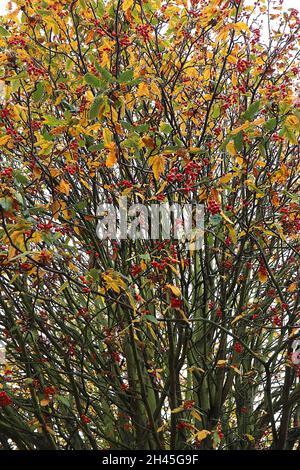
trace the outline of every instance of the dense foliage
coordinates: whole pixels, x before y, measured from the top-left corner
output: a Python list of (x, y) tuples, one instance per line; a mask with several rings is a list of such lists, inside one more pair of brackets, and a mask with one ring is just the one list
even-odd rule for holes
[[(300, 116), (297, 89), (300, 20), (297, 10), (282, 12), (279, 2), (262, 1), (250, 6), (238, 0), (18, 0), (0, 23), (0, 76), (4, 92), (0, 107), (0, 156), (1, 264), (0, 329), (6, 357), (0, 376), (0, 445), (5, 449), (290, 449), (300, 447), (300, 366), (292, 358), (294, 340), (299, 336), (299, 144)], [(197, 202), (205, 206), (204, 249), (192, 251), (177, 240), (100, 240), (96, 233), (98, 204), (103, 196), (114, 205), (121, 194), (131, 202)]]

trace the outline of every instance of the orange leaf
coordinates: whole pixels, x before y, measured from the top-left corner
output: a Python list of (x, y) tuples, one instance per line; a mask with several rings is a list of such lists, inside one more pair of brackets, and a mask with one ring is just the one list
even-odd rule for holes
[(58, 191), (68, 196), (70, 192), (71, 186), (69, 183), (62, 179), (57, 187)]
[(161, 156), (157, 155), (152, 157), (149, 159), (149, 164), (151, 165), (155, 179), (158, 180), (160, 176), (163, 172), (165, 167), (166, 160), (164, 156)]

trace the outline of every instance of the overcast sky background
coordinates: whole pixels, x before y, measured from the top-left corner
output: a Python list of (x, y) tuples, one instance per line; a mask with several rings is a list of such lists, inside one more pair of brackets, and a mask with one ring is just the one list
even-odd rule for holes
[[(284, 3), (285, 8), (296, 8), (299, 9), (299, 0), (284, 0), (283, 5)], [(7, 4), (9, 0), (0, 0), (0, 14), (1, 14), (5, 13), (5, 9)], [(298, 8), (297, 7), (298, 5)]]

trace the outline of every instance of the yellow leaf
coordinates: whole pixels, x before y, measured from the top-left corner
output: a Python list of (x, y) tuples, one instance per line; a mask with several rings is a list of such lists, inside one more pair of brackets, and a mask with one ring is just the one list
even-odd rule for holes
[(294, 115), (291, 115), (287, 117), (285, 121), (285, 124), (293, 127), (297, 125), (298, 123), (299, 125), (299, 121), (298, 117)]
[(108, 167), (112, 167), (116, 162), (117, 164), (116, 144), (112, 143), (110, 145), (110, 150), (107, 157), (106, 162), (106, 166)]
[(184, 407), (178, 407), (172, 410), (171, 411), (172, 414), (176, 414), (182, 412), (184, 409)]
[(151, 91), (156, 95), (160, 97), (161, 95), (160, 90), (154, 81), (153, 83), (152, 81), (151, 86)]
[(233, 225), (235, 223), (229, 219), (224, 213), (223, 211), (220, 211), (221, 216), (225, 219), (224, 220)]
[(44, 399), (40, 400), (40, 405), (43, 407), (47, 406), (49, 403), (50, 402), (49, 399)]
[(222, 367), (226, 365), (227, 364), (227, 360), (218, 360), (216, 366), (218, 367)]
[(245, 317), (244, 316), (243, 314), (242, 314), (237, 316), (232, 320), (231, 324), (233, 324), (237, 322), (239, 320)]
[(201, 416), (196, 410), (192, 410), (191, 413), (191, 414), (196, 420), (201, 421), (202, 421), (202, 417)]
[(7, 144), (7, 143), (10, 139), (11, 138), (10, 135), (6, 135), (0, 138), (0, 146), (3, 146)]
[(184, 312), (181, 308), (179, 311), (179, 312), (181, 315), (184, 321), (187, 321), (185, 322), (189, 323), (189, 321)]
[(111, 270), (107, 273), (102, 273), (102, 277), (106, 285), (106, 289), (113, 289), (115, 292), (120, 293), (120, 288), (125, 290), (126, 285), (118, 273), (113, 271), (114, 270)]
[(191, 367), (187, 369), (189, 370), (189, 371), (193, 373), (193, 372), (198, 371), (204, 373), (205, 373), (204, 369), (194, 366)]
[(109, 145), (112, 141), (112, 133), (108, 128), (104, 128), (106, 129), (103, 129), (103, 134), (104, 144), (106, 147), (109, 146)]
[(233, 28), (238, 31), (245, 31), (249, 32), (250, 31), (248, 25), (244, 22), (238, 22), (236, 23), (235, 23), (228, 25), (228, 27)]
[(55, 200), (52, 205), (52, 215), (54, 220), (58, 220), (60, 209), (61, 211), (61, 206), (59, 201), (57, 200)]
[(46, 429), (48, 433), (55, 436), (56, 434), (54, 430), (48, 426), (46, 426)]
[(181, 296), (181, 290), (176, 286), (170, 284), (166, 284), (166, 288), (167, 287), (171, 290), (174, 295), (178, 297)]
[(248, 120), (246, 122), (237, 128), (231, 131), (231, 135), (234, 135), (240, 132), (240, 131), (248, 129), (251, 125)]
[(231, 240), (232, 240), (235, 245), (237, 242), (237, 234), (234, 228), (230, 226), (228, 228)]
[(259, 280), (263, 285), (267, 280), (268, 278), (267, 273), (263, 272), (260, 272), (259, 270), (258, 275)]
[(71, 186), (69, 183), (62, 179), (57, 187), (58, 191), (68, 196), (70, 192)]
[(156, 341), (157, 341), (157, 337), (150, 323), (151, 322), (147, 322), (147, 326), (152, 336), (155, 340)]
[(150, 92), (148, 87), (146, 83), (142, 82), (139, 86), (136, 93), (136, 96), (140, 97), (145, 96), (150, 98)]
[(163, 425), (162, 425), (158, 428), (157, 428), (156, 432), (159, 433), (163, 431), (167, 426), (165, 422)]
[(149, 160), (149, 164), (151, 165), (155, 179), (158, 180), (160, 176), (163, 172), (165, 167), (166, 160), (164, 156), (155, 155), (157, 156), (152, 156)]
[(237, 58), (235, 56), (231, 55), (230, 54), (227, 58), (227, 61), (230, 63), (236, 64), (237, 62)]
[(203, 74), (203, 77), (206, 82), (210, 77), (210, 68), (206, 68)]
[(290, 284), (287, 290), (289, 291), (287, 292), (295, 292), (297, 289), (297, 283), (293, 282), (295, 283)]
[(125, 11), (125, 12), (131, 8), (132, 8), (133, 4), (134, 4), (134, 0), (124, 0), (122, 6), (123, 11)]
[(235, 366), (234, 365), (230, 365), (230, 366), (234, 371), (240, 375), (241, 375), (241, 373), (239, 369)]
[(143, 271), (145, 271), (147, 268), (147, 266), (144, 260), (143, 259), (140, 263), (140, 266)]
[(232, 154), (232, 156), (236, 155), (236, 150), (234, 144), (234, 142), (230, 141), (232, 142), (230, 142), (226, 145), (226, 149), (231, 156)]
[(208, 437), (207, 436), (211, 434), (211, 432), (207, 430), (204, 429), (204, 430), (199, 431), (196, 436), (198, 441), (201, 441)]
[(235, 175), (236, 177), (236, 173), (234, 172), (232, 173), (228, 173), (220, 178), (219, 181), (219, 183), (224, 184), (232, 180)]

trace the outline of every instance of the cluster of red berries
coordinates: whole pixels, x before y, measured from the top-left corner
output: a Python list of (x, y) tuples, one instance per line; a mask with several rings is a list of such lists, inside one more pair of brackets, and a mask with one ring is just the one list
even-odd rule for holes
[(22, 140), (22, 137), (19, 135), (18, 134), (16, 130), (10, 127), (7, 127), (6, 130), (6, 134), (12, 136), (14, 139), (14, 141), (18, 142)]
[(29, 63), (27, 67), (28, 74), (33, 76), (38, 77), (46, 75), (46, 72), (40, 68), (35, 66), (33, 63)]
[(226, 269), (231, 269), (233, 265), (233, 264), (232, 260), (228, 260), (230, 259), (226, 260), (225, 260), (223, 264), (223, 267)]
[(13, 45), (24, 47), (25, 47), (26, 43), (26, 42), (23, 37), (19, 35), (16, 35), (8, 39), (8, 44)]
[(27, 262), (21, 263), (20, 261), (19, 265), (19, 269), (23, 271), (27, 271), (31, 268), (31, 264)]
[(43, 391), (45, 395), (48, 399), (57, 393), (57, 388), (54, 386), (49, 386), (45, 387)]
[(41, 262), (46, 264), (46, 263), (50, 261), (51, 256), (49, 252), (47, 250), (43, 249), (42, 251), (41, 249), (40, 256), (39, 254)]
[(217, 201), (213, 200), (210, 200), (208, 203), (208, 211), (213, 215), (219, 214), (221, 210), (220, 205)]
[(170, 263), (170, 259), (167, 257), (159, 261), (152, 261), (151, 263), (152, 267), (161, 271), (163, 271), (166, 267), (167, 269), (168, 264)]
[(245, 59), (239, 59), (236, 64), (236, 69), (237, 67), (238, 72), (243, 72), (248, 68), (250, 67), (251, 63), (251, 62)]
[(190, 409), (192, 409), (194, 407), (195, 401), (193, 400), (187, 400), (183, 402), (183, 407), (185, 410)]
[(123, 180), (119, 182), (118, 181), (117, 186), (122, 188), (123, 189), (128, 188), (132, 188), (133, 186), (133, 184), (128, 180)]
[(9, 168), (5, 168), (1, 173), (1, 175), (2, 177), (11, 178), (13, 174), (13, 168), (11, 167), (7, 167)]
[(65, 167), (65, 171), (70, 175), (75, 175), (78, 170), (76, 165), (68, 165), (66, 166)]
[(218, 318), (222, 318), (223, 314), (221, 307), (220, 309), (219, 307), (216, 311), (216, 315)]
[(82, 307), (80, 308), (79, 308), (77, 312), (77, 316), (84, 316), (82, 317), (86, 316), (87, 312), (88, 314), (88, 309), (83, 307)]
[(142, 270), (141, 266), (138, 264), (133, 264), (131, 267), (131, 275), (134, 276), (138, 275)]
[(234, 344), (234, 348), (235, 352), (240, 353), (244, 352), (243, 351), (243, 348), (241, 344), (237, 342)]
[(181, 429), (193, 429), (193, 426), (189, 423), (185, 421), (181, 421), (176, 425), (176, 429), (180, 430)]
[(77, 140), (73, 140), (69, 145), (69, 147), (72, 151), (73, 148), (73, 150), (77, 150), (79, 146), (79, 144)]
[(0, 407), (4, 407), (9, 406), (12, 404), (12, 400), (5, 391), (0, 391)]
[(41, 128), (42, 124), (41, 122), (34, 120), (31, 121), (31, 126), (32, 130), (39, 130)]
[(91, 421), (91, 419), (84, 414), (81, 414), (80, 418), (83, 423), (86, 424), (90, 423)]
[(129, 37), (125, 32), (122, 38), (120, 38), (119, 42), (121, 46), (128, 47), (130, 44), (131, 46), (131, 41)]
[(138, 25), (136, 28), (136, 32), (140, 35), (141, 35), (144, 40), (149, 40), (151, 31), (152, 31), (152, 27), (151, 26), (147, 24), (142, 24), (144, 25)]
[(37, 229), (41, 231), (48, 231), (52, 229), (53, 228), (53, 224), (50, 222), (46, 223), (38, 223), (37, 225)]
[(176, 183), (174, 182), (180, 183), (184, 180), (184, 187), (181, 189), (185, 192), (190, 192), (193, 188), (196, 181), (201, 170), (201, 164), (199, 163), (190, 161), (184, 169), (182, 173), (177, 167), (173, 167), (167, 176), (167, 181), (171, 183)]
[(280, 327), (282, 326), (282, 318), (277, 314), (272, 317), (272, 321), (273, 325)]
[[(280, 92), (278, 91), (282, 90), (281, 86), (268, 84), (266, 86), (266, 98), (271, 99), (275, 95), (273, 94)], [(283, 85), (283, 89), (285, 89), (285, 85)]]
[(9, 117), (10, 113), (9, 109), (5, 108), (4, 108), (0, 110), (0, 118), (3, 120)]
[(171, 307), (175, 309), (180, 309), (182, 307), (183, 303), (184, 302), (180, 299), (176, 297), (171, 297), (170, 302)]
[(119, 353), (115, 351), (112, 351), (111, 354), (111, 356), (116, 363), (120, 363), (121, 361), (121, 357)]

